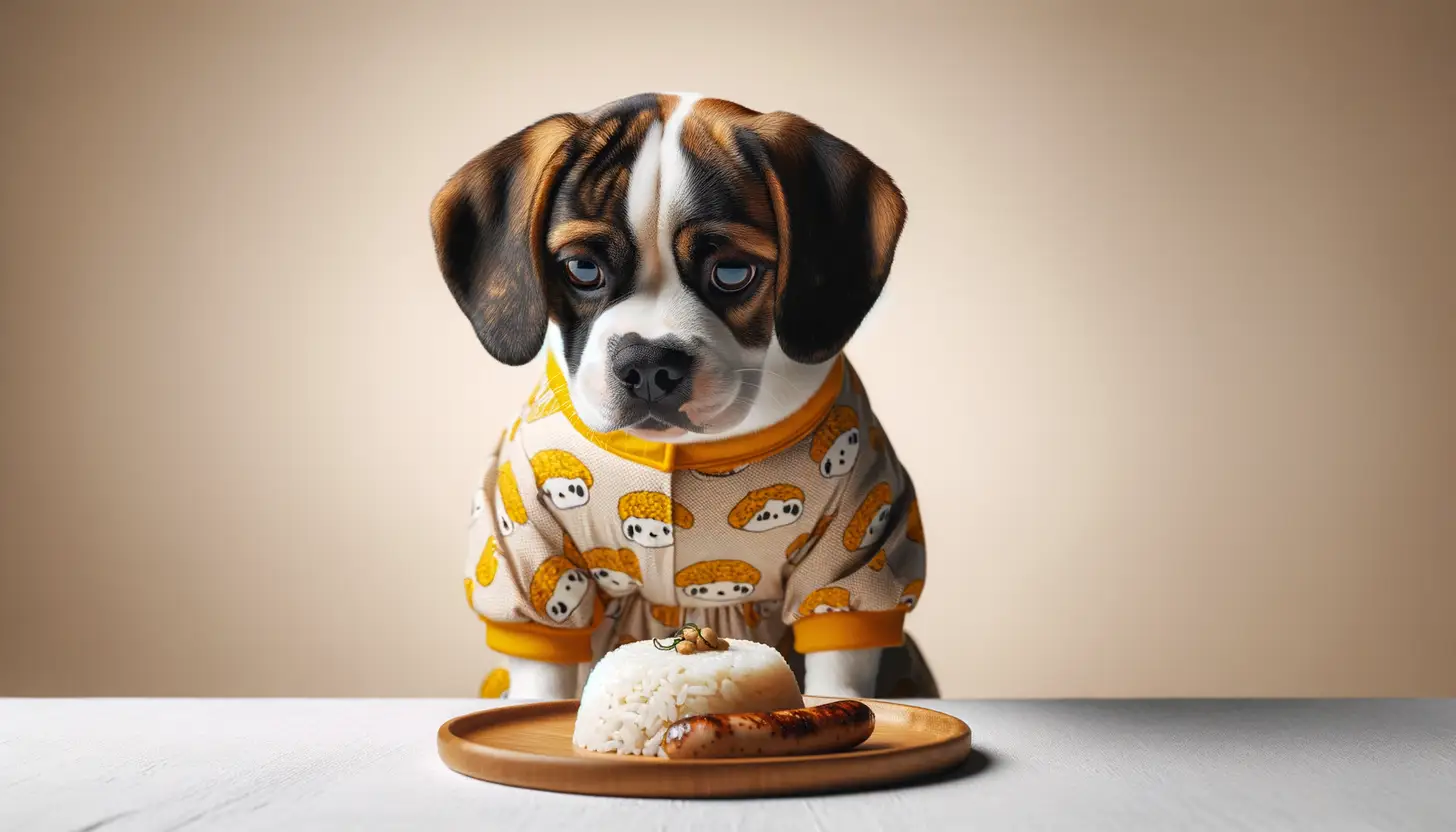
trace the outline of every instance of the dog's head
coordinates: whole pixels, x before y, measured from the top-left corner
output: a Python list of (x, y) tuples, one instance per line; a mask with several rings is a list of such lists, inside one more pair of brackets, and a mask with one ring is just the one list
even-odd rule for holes
[(550, 331), (582, 419), (598, 432), (625, 429), (657, 438), (729, 432), (745, 420), (769, 379), (786, 378), (835, 358), (871, 308), (886, 281), (907, 209), (892, 179), (857, 150), (804, 119), (787, 113), (761, 114), (723, 100), (648, 94), (617, 101), (588, 113), (551, 116), (504, 140), (469, 162), (449, 180), (434, 200), (431, 216), (438, 259), (446, 282), (488, 352), (503, 363), (521, 365), (537, 355)]

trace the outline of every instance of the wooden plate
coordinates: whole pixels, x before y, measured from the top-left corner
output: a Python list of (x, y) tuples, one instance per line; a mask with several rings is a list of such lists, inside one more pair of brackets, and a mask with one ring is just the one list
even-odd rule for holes
[[(876, 729), (868, 741), (848, 752), (810, 756), (677, 761), (583, 751), (570, 742), (579, 701), (565, 700), (508, 706), (465, 715), (446, 722), (438, 730), (438, 750), (443, 761), (453, 770), (475, 778), (525, 788), (594, 795), (636, 797), (731, 797), (845, 790), (888, 784), (928, 775), (956, 766), (971, 753), (971, 729), (960, 719), (932, 710), (877, 700), (863, 700), (876, 714)], [(835, 700), (805, 696), (806, 704), (815, 705)]]

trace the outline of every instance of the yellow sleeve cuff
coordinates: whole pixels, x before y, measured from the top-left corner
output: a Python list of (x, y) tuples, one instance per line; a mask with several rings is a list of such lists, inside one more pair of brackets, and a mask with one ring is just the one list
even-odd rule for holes
[(590, 661), (593, 657), (591, 638), (594, 628), (568, 629), (553, 628), (534, 622), (501, 622), (486, 620), (486, 644), (493, 650), (507, 656), (551, 663), (577, 663)]
[(893, 609), (884, 611), (840, 612), (823, 613), (803, 618), (794, 624), (795, 649), (800, 653), (891, 647), (903, 644), (903, 625), (906, 609)]
[(564, 664), (588, 662), (595, 658), (591, 642), (592, 634), (603, 619), (605, 609), (600, 597), (594, 600), (592, 622), (588, 627), (576, 629), (556, 628), (533, 622), (502, 622), (485, 619), (487, 647), (503, 655), (532, 660)]

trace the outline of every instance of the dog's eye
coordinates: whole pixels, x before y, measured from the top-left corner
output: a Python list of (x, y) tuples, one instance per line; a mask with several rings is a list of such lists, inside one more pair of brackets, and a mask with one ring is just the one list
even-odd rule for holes
[(712, 277), (714, 285), (722, 291), (735, 292), (744, 288), (751, 283), (756, 274), (756, 267), (750, 264), (730, 261), (717, 263), (713, 268)]
[(595, 289), (604, 284), (604, 273), (597, 263), (591, 260), (583, 258), (572, 258), (565, 262), (568, 276), (572, 284), (582, 289)]

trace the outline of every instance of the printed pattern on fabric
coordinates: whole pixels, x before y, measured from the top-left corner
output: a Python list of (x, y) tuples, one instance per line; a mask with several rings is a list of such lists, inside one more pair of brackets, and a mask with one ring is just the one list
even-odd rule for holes
[[(729, 636), (777, 644), (787, 627), (818, 616), (905, 611), (916, 605), (925, 583), (925, 537), (912, 482), (877, 424), (856, 374), (846, 364), (835, 391), (798, 438), (764, 456), (661, 470), (616, 451), (611, 436), (584, 435), (560, 384), (544, 377), (498, 444), (471, 506), (465, 586), (468, 605), (490, 626), (531, 624), (562, 631), (590, 631), (591, 652), (597, 657), (623, 643), (665, 635), (689, 620)], [(822, 633), (836, 618), (815, 626)]]

